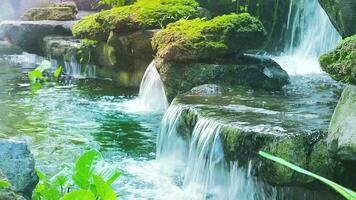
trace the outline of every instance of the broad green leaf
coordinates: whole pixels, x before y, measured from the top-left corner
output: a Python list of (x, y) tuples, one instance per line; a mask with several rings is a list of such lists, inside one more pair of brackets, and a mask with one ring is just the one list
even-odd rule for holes
[(58, 79), (62, 72), (62, 68), (63, 70), (62, 66), (60, 66), (54, 71), (53, 75), (55, 79)]
[(0, 190), (2, 188), (6, 188), (11, 186), (11, 183), (7, 180), (0, 180)]
[(102, 158), (101, 153), (96, 150), (90, 150), (82, 155), (78, 160), (76, 163), (74, 172), (73, 177), (73, 181), (81, 188), (86, 190), (89, 188), (91, 179), (92, 177), (94, 165), (98, 160)]
[(52, 67), (52, 65), (50, 61), (46, 60), (42, 61), (41, 64), (35, 69), (37, 70), (43, 73), (43, 72), (48, 71), (50, 71)]
[(330, 186), (331, 187), (344, 197), (349, 200), (355, 200), (356, 198), (356, 194), (355, 192), (340, 185), (332, 181), (313, 173), (306, 170), (287, 161), (283, 159), (269, 154), (262, 151), (260, 151), (259, 154), (261, 156), (276, 162), (280, 164), (290, 168), (296, 171), (309, 176), (313, 177), (322, 182)]
[(63, 200), (95, 200), (95, 196), (94, 195), (91, 191), (83, 190), (77, 190), (70, 192), (63, 196)]
[(115, 191), (104, 181), (102, 177), (95, 175), (93, 175), (93, 179), (97, 195), (99, 196), (101, 200), (116, 200), (117, 197)]
[(31, 84), (37, 83), (43, 81), (44, 79), (43, 73), (39, 70), (35, 69), (35, 70), (28, 72), (28, 77), (30, 81)]
[(60, 200), (60, 192), (57, 187), (50, 185), (52, 184), (44, 184), (44, 187), (42, 191), (38, 193), (40, 194), (40, 196), (44, 198), (46, 200)]

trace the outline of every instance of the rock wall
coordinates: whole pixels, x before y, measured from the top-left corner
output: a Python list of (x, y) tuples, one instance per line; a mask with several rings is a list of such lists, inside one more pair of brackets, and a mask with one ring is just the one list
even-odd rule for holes
[(354, 0), (319, 0), (320, 3), (328, 15), (331, 21), (334, 25), (335, 27), (344, 38), (356, 34), (356, 1)]

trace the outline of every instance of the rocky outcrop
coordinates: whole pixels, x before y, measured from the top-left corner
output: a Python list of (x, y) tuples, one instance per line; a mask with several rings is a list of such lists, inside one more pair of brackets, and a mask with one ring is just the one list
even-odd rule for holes
[(74, 23), (73, 21), (2, 21), (0, 24), (0, 38), (3, 38), (8, 41), (12, 44), (17, 46), (25, 51), (32, 53), (43, 54), (40, 47), (41, 47), (43, 39), (46, 36), (55, 34), (58, 35), (71, 35), (71, 28)]
[(180, 19), (194, 18), (199, 16), (198, 5), (194, 0), (141, 0), (131, 5), (116, 7), (110, 10), (103, 11), (83, 18), (74, 26), (72, 30), (75, 37), (86, 38), (106, 41), (111, 31), (118, 33), (125, 33), (145, 29), (154, 29), (163, 27), (172, 22), (174, 22)]
[(330, 75), (333, 79), (347, 83), (356, 85), (356, 35), (350, 37), (345, 39), (340, 43), (336, 49), (332, 51), (321, 56), (320, 59), (321, 68)]
[(26, 198), (30, 198), (33, 190), (38, 182), (38, 178), (35, 171), (34, 159), (32, 154), (28, 149), (25, 143), (8, 140), (0, 139), (0, 169), (5, 176), (7, 177), (15, 191), (20, 194), (24, 195)]
[(192, 88), (189, 92), (189, 94), (193, 95), (206, 96), (219, 96), (223, 95), (223, 94), (225, 90), (223, 87), (215, 84), (204, 84), (206, 85), (202, 85)]
[(74, 20), (76, 19), (76, 15), (78, 12), (77, 8), (74, 2), (63, 2), (65, 3), (52, 4), (47, 7), (32, 8), (26, 11), (22, 17), (22, 20), (29, 21), (54, 20), (59, 21), (67, 21)]
[[(313, 117), (324, 119), (321, 126), (315, 126), (314, 122), (304, 120), (311, 114), (315, 115), (315, 110), (310, 113), (303, 108), (303, 112), (291, 111), (291, 108), (296, 108), (300, 102), (296, 96), (290, 99), (281, 94), (262, 91), (249, 91), (245, 88), (237, 88), (224, 92), (223, 96), (195, 95), (191, 92), (176, 97), (171, 106), (180, 108), (167, 111), (182, 110), (173, 125), (178, 136), (189, 142), (198, 122), (202, 119), (218, 125), (219, 136), (215, 136), (221, 143), (226, 162), (237, 161), (239, 166), (251, 169), (253, 176), (272, 185), (281, 187), (292, 186), (299, 186), (314, 189), (324, 187), (321, 183), (314, 179), (296, 172), (288, 168), (260, 157), (257, 153), (261, 150), (284, 159), (312, 172), (352, 188), (356, 188), (355, 178), (356, 176), (352, 169), (347, 170), (346, 165), (333, 157), (327, 149), (326, 130), (331, 109), (327, 105), (321, 106), (322, 112)], [(283, 116), (278, 117), (281, 113)]]
[(352, 0), (319, 0), (320, 3), (328, 15), (331, 21), (336, 28), (339, 32), (344, 38), (356, 34), (356, 1)]
[(346, 161), (356, 161), (356, 125), (355, 121), (356, 117), (356, 86), (347, 86), (344, 90), (337, 106), (335, 110), (329, 127), (327, 140), (328, 144), (328, 149), (332, 155), (341, 160)]
[(67, 61), (71, 60), (72, 56), (77, 57), (79, 49), (79, 44), (80, 46), (81, 42), (79, 39), (76, 39), (71, 36), (45, 36), (43, 40), (43, 44), (41, 47), (46, 56), (55, 59), (62, 60), (62, 59)]
[(156, 66), (161, 76), (167, 96), (170, 101), (177, 95), (188, 91), (197, 86), (204, 84), (217, 84), (232, 87), (238, 85), (247, 85), (257, 89), (278, 90), (289, 82), (288, 74), (276, 63), (272, 60), (268, 58), (255, 56), (238, 56), (224, 59), (223, 61), (207, 62), (169, 62), (162, 60), (156, 60)]
[(156, 34), (155, 35), (152, 42), (152, 46), (157, 53), (157, 57), (166, 61), (173, 61), (182, 62), (196, 60), (212, 60), (233, 54), (241, 53), (247, 50), (257, 49), (262, 45), (265, 38), (265, 29), (259, 20), (247, 14), (231, 14), (217, 17), (210, 20), (202, 19), (184, 20), (173, 23), (169, 25), (164, 29)]
[(0, 39), (0, 55), (9, 54), (18, 54), (22, 52), (22, 50), (18, 47), (14, 45), (13, 45), (7, 41), (1, 41)]
[(286, 30), (288, 23), (288, 19), (293, 15), (289, 15), (290, 8), (296, 7), (295, 3), (291, 5), (294, 1), (286, 0), (262, 0), (241, 0), (237, 1), (215, 0), (199, 0), (200, 5), (205, 8), (206, 8), (212, 12), (214, 16), (224, 14), (229, 14), (234, 12), (241, 13), (246, 12), (259, 19), (263, 24), (268, 34), (267, 38), (264, 44), (264, 49), (271, 51), (276, 51), (283, 50), (285, 39)]
[[(0, 187), (0, 199), (3, 200), (25, 200), (25, 198), (15, 193), (11, 188), (11, 186), (7, 187), (4, 188)], [(4, 181), (2, 180), (8, 181), (7, 177), (1, 172), (1, 169), (0, 171), (0, 181)]]

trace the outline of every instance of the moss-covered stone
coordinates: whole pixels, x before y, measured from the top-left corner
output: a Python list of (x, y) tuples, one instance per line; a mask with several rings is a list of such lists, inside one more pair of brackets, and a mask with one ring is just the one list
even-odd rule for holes
[(347, 83), (356, 85), (356, 35), (350, 37), (345, 39), (340, 43), (336, 49), (328, 53), (321, 56), (320, 59), (320, 63), (323, 70), (329, 74), (333, 79)]
[(33, 8), (30, 9), (26, 11), (22, 17), (23, 20), (28, 21), (52, 20), (63, 21), (76, 19), (77, 9), (75, 3), (65, 2), (66, 3), (54, 4), (50, 5), (49, 7)]
[(157, 51), (157, 56), (165, 60), (177, 61), (196, 60), (211, 60), (231, 54), (238, 53), (246, 50), (259, 48), (263, 44), (265, 33), (265, 29), (260, 21), (246, 13), (242, 14), (233, 14), (220, 16), (210, 20), (202, 19), (182, 20), (168, 25), (167, 28), (161, 31), (154, 36), (152, 43), (153, 49)]
[(78, 37), (96, 39), (105, 37), (105, 40), (111, 31), (118, 33), (126, 32), (143, 29), (148, 29), (159, 28), (168, 24), (169, 23), (174, 22), (180, 19), (193, 18), (199, 16), (198, 3), (193, 0), (139, 0), (139, 1), (131, 5), (119, 7), (104, 11), (85, 17), (73, 27), (72, 31), (74, 36)]

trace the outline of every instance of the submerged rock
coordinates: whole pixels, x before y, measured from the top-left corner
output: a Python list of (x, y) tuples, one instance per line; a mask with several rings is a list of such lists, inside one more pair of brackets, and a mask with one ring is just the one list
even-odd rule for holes
[(0, 38), (3, 38), (8, 41), (12, 44), (17, 46), (25, 51), (32, 53), (43, 54), (41, 51), (42, 42), (44, 37), (50, 35), (71, 35), (71, 26), (75, 23), (72, 21), (2, 21), (0, 24)]
[(328, 149), (332, 155), (341, 160), (346, 161), (356, 161), (356, 107), (356, 86), (347, 86), (344, 90), (337, 106), (334, 112), (330, 125), (327, 139), (328, 145)]
[(320, 3), (328, 15), (331, 21), (336, 28), (343, 37), (347, 37), (356, 34), (356, 1), (354, 0), (337, 0), (339, 1), (331, 0), (319, 0)]
[(214, 84), (204, 84), (206, 85), (197, 86), (190, 90), (189, 94), (195, 95), (208, 96), (221, 96), (223, 94), (224, 90), (224, 88), (218, 85)]
[(167, 62), (163, 60), (156, 60), (156, 66), (161, 76), (165, 88), (166, 94), (170, 102), (177, 95), (188, 91), (197, 86), (204, 84), (217, 84), (225, 86), (247, 85), (257, 89), (277, 90), (280, 89), (289, 82), (289, 76), (278, 64), (269, 58), (253, 56), (245, 56), (241, 57), (232, 57), (219, 62)]
[(0, 169), (8, 179), (10, 181), (16, 192), (21, 194), (28, 198), (31, 197), (33, 189), (34, 189), (38, 181), (37, 175), (35, 171), (34, 159), (32, 153), (28, 149), (25, 143), (8, 140), (0, 139)]
[(229, 55), (243, 52), (247, 50), (256, 49), (262, 45), (265, 38), (265, 30), (261, 22), (248, 14), (231, 14), (213, 18), (212, 20), (201, 19), (183, 20), (170, 24), (164, 29), (156, 34), (153, 39), (152, 45), (157, 54), (158, 57), (167, 61), (176, 61), (205, 60), (212, 60)]
[(65, 2), (63, 3), (53, 4), (47, 7), (32, 8), (26, 11), (22, 17), (22, 20), (29, 21), (54, 20), (59, 21), (65, 21), (74, 20), (76, 19), (76, 15), (78, 12), (76, 5), (74, 2)]
[(336, 49), (328, 53), (321, 56), (320, 59), (321, 68), (330, 75), (333, 79), (347, 83), (356, 85), (356, 35), (350, 37), (345, 39), (340, 43)]
[(72, 30), (75, 37), (86, 38), (101, 40), (106, 40), (112, 30), (117, 33), (122, 33), (146, 29), (154, 29), (163, 27), (172, 22), (182, 19), (198, 17), (199, 16), (198, 3), (193, 0), (141, 0), (131, 5), (116, 7), (110, 10), (103, 11), (83, 18), (74, 26)]

